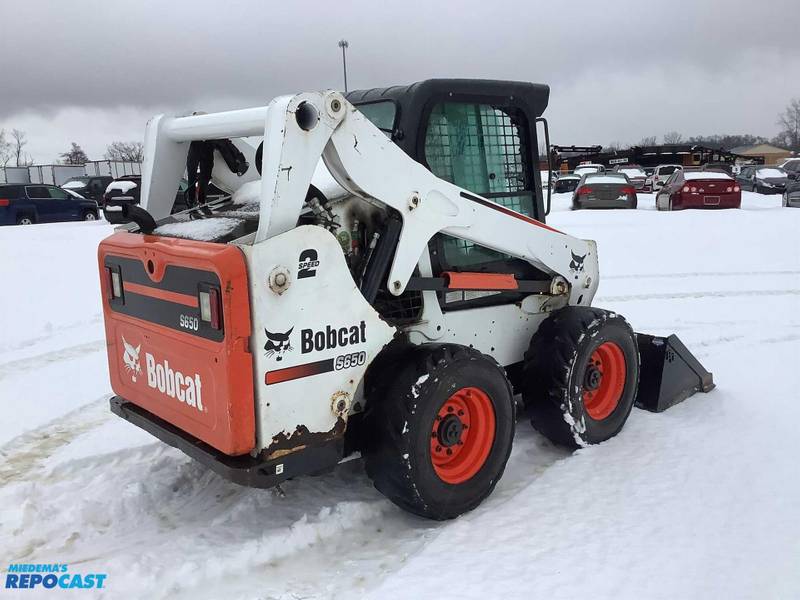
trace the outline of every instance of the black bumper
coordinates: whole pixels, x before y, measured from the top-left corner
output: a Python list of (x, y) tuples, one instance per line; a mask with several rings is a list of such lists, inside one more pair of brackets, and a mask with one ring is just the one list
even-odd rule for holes
[(223, 477), (237, 484), (250, 487), (265, 488), (273, 487), (287, 479), (301, 475), (314, 474), (329, 470), (339, 462), (343, 455), (343, 440), (338, 438), (325, 443), (306, 447), (276, 459), (268, 460), (248, 455), (238, 456), (230, 456), (219, 451), (136, 405), (118, 396), (110, 398), (110, 409), (115, 414), (150, 433), (165, 443), (183, 452)]

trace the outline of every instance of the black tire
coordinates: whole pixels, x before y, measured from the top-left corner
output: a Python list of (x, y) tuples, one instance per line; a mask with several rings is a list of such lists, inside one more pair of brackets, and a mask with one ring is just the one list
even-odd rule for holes
[[(368, 401), (363, 423), (364, 442), (362, 451), (366, 471), (377, 489), (398, 506), (420, 516), (440, 520), (454, 518), (477, 507), (492, 491), (502, 475), (512, 447), (515, 424), (515, 411), (512, 388), (501, 367), (491, 358), (463, 345), (424, 345), (411, 349), (387, 371), (380, 375), (386, 383), (375, 388)], [(454, 398), (464, 398), (466, 388), (477, 389), (483, 406), (490, 406), (494, 419), (493, 437), (486, 442), (490, 419), (475, 418), (478, 413), (470, 413), (463, 417), (445, 411)], [(483, 448), (480, 460), (464, 461), (476, 471), (462, 471), (463, 480), (450, 483), (445, 480), (447, 473), (433, 463), (433, 454), (438, 452), (436, 461), (452, 461), (465, 451), (473, 452), (476, 447)], [(450, 436), (442, 437), (450, 425), (458, 429), (457, 442)], [(465, 429), (461, 418), (468, 419), (474, 418)], [(454, 451), (452, 459), (446, 455), (451, 447)]]
[(98, 217), (96, 213), (92, 211), (86, 211), (82, 216), (82, 220), (87, 221), (94, 221), (98, 219)]
[[(573, 448), (602, 442), (611, 438), (621, 430), (629, 415), (636, 397), (639, 374), (639, 354), (634, 333), (624, 317), (608, 311), (587, 307), (567, 307), (556, 312), (543, 322), (534, 336), (524, 358), (523, 397), (534, 427), (553, 442)], [(585, 405), (584, 393), (594, 394), (594, 403), (598, 398), (598, 394), (608, 392), (604, 385), (612, 387), (609, 397), (614, 395), (615, 400), (600, 407)], [(597, 379), (598, 369), (590, 365), (591, 358), (605, 355), (611, 350), (616, 361), (608, 360), (599, 370), (605, 373)], [(586, 387), (590, 380), (601, 387), (592, 392)], [(624, 359), (624, 370), (613, 366)]]
[(35, 219), (32, 217), (28, 215), (22, 215), (18, 217), (16, 221), (17, 225), (28, 225), (35, 224)]

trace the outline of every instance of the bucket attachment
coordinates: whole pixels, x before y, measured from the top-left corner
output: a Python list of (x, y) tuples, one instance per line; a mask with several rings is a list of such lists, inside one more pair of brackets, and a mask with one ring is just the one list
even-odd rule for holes
[(712, 374), (707, 371), (674, 333), (668, 337), (662, 337), (636, 333), (641, 362), (639, 387), (636, 402), (637, 406), (652, 412), (661, 412), (682, 401), (699, 391), (707, 392), (715, 387)]

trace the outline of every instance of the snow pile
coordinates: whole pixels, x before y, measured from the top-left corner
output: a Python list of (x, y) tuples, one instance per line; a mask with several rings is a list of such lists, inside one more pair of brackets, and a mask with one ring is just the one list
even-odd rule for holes
[(165, 224), (158, 227), (152, 232), (156, 235), (160, 235), (203, 241), (212, 241), (223, 237), (229, 234), (244, 221), (239, 219), (220, 217), (213, 217), (211, 218), (199, 219)]
[(116, 180), (118, 181), (113, 181), (108, 185), (106, 189), (106, 194), (112, 190), (118, 190), (124, 193), (129, 191), (137, 187), (137, 182), (129, 180)]
[(709, 180), (713, 179), (733, 181), (733, 178), (729, 175), (723, 172), (711, 171), (694, 171), (690, 172), (684, 172), (684, 179), (688, 181), (697, 180)]
[(609, 442), (570, 453), (552, 445), (521, 419), (508, 466), (493, 495), (475, 511), (453, 522), (435, 523), (410, 516), (387, 501), (371, 486), (358, 460), (343, 464), (330, 474), (287, 481), (279, 491), (246, 489), (225, 480), (107, 411), (109, 388), (99, 298), (96, 245), (112, 228), (99, 222), (0, 228), (3, 275), (11, 292), (0, 296), (0, 399), (8, 417), (0, 422), (0, 551), (7, 562), (66, 562), (78, 569), (107, 572), (108, 598), (440, 598), (444, 575), (447, 596), (463, 598), (646, 599), (704, 598), (747, 599), (800, 597), (800, 485), (796, 465), (800, 439), (795, 432), (800, 410), (791, 368), (800, 352), (800, 256), (796, 250), (800, 210), (780, 208), (780, 197), (743, 193), (743, 210), (655, 212), (653, 194), (639, 194), (639, 210), (569, 211), (570, 194), (555, 194), (550, 222), (557, 228), (598, 242), (602, 278), (595, 304), (623, 314), (638, 332), (676, 333), (714, 374), (718, 388), (657, 415), (635, 409), (621, 434)]
[(585, 183), (590, 184), (623, 184), (628, 183), (624, 175), (620, 174), (619, 175), (613, 174), (598, 174), (596, 175), (590, 175), (586, 177)]

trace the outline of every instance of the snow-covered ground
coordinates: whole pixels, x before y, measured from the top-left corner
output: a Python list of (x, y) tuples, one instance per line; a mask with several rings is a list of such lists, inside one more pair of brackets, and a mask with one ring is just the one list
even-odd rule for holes
[(624, 313), (639, 332), (677, 333), (714, 374), (718, 389), (694, 397), (658, 416), (635, 409), (623, 433), (607, 443), (569, 453), (552, 445), (520, 421), (511, 461), (494, 494), (478, 510), (450, 523), (431, 523), (403, 513), (372, 488), (359, 461), (348, 462), (329, 475), (286, 482), (280, 492), (246, 489), (226, 481), (107, 412), (109, 390), (99, 301), (96, 246), (111, 228), (102, 222), (0, 228), (0, 407), (0, 554), (5, 562), (69, 562), (76, 570), (108, 572), (107, 598), (577, 598), (752, 599), (800, 597), (800, 480), (798, 476), (800, 397), (794, 377), (800, 349), (800, 210), (780, 208), (780, 197), (744, 194), (743, 211), (654, 212), (652, 195), (641, 195), (639, 211), (568, 211), (569, 196), (557, 196), (549, 222), (572, 234), (598, 240), (602, 280), (595, 304)]

